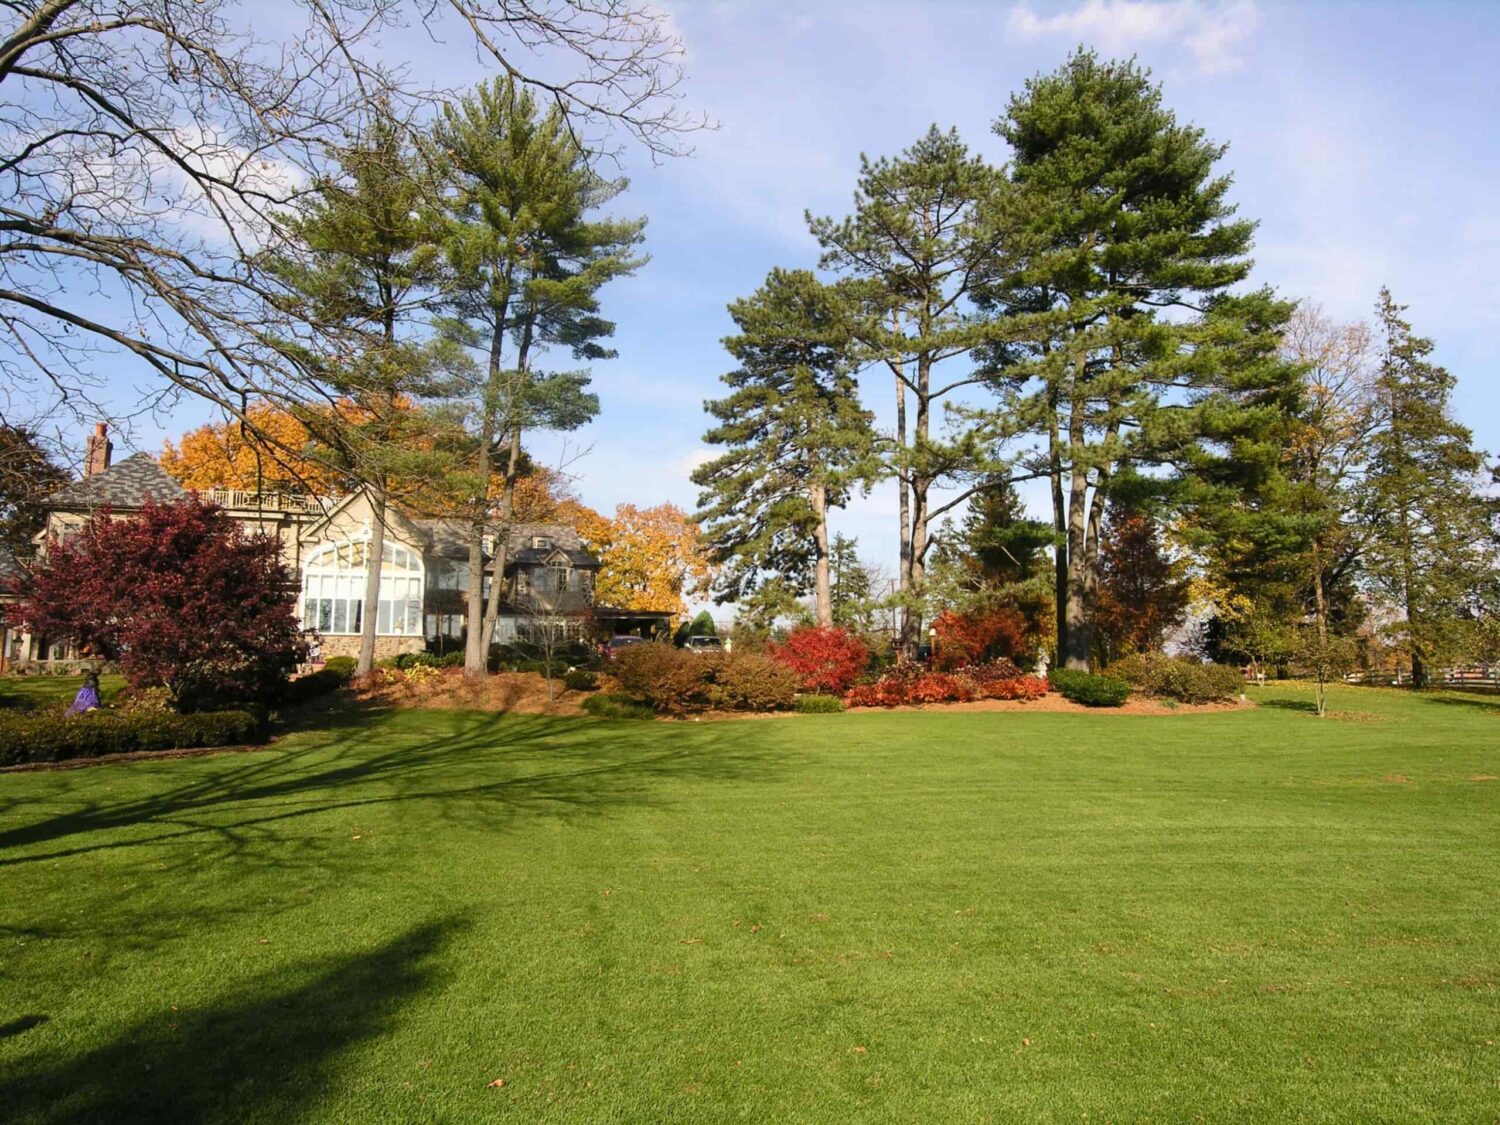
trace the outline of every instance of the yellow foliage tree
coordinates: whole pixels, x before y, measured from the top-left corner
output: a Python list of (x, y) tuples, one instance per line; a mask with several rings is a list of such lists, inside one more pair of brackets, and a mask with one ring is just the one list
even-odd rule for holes
[(618, 505), (612, 520), (572, 499), (561, 502), (552, 517), (573, 527), (602, 564), (594, 587), (597, 604), (614, 608), (671, 613), (675, 619), (687, 611), (685, 596), (706, 584), (711, 576), (711, 567), (700, 550), (698, 526), (679, 508), (669, 503), (641, 509), (629, 504)]
[(246, 408), (247, 427), (236, 420), (207, 424), (184, 435), (179, 446), (166, 440), (160, 459), (162, 468), (190, 490), (233, 489), (252, 491), (259, 487), (267, 491), (337, 493), (343, 490), (336, 472), (311, 455), (312, 438), (306, 425), (291, 412), (267, 403), (256, 403)]

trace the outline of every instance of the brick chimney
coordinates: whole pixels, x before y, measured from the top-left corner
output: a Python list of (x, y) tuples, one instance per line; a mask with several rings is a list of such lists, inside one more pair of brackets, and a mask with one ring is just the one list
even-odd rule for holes
[(107, 424), (102, 421), (96, 424), (95, 431), (87, 439), (84, 473), (85, 479), (105, 472), (110, 467), (112, 444), (108, 438)]

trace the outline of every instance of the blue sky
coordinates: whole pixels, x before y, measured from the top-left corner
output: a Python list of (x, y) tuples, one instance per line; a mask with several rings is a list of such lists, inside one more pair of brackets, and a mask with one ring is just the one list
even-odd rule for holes
[[(1500, 307), (1495, 264), (1500, 249), (1500, 92), (1494, 48), (1500, 41), (1500, 5), (1269, 4), (1243, 0), (1093, 0), (1079, 5), (805, 3), (676, 4), (669, 11), (687, 46), (686, 107), (706, 112), (719, 126), (694, 138), (695, 156), (654, 165), (639, 151), (624, 154), (632, 186), (612, 210), (648, 216), (649, 266), (605, 294), (606, 313), (617, 321), (620, 358), (594, 366), (602, 416), (569, 442), (592, 450), (572, 467), (582, 500), (607, 512), (618, 502), (694, 504), (689, 471), (704, 459), (702, 399), (716, 396), (727, 359), (718, 342), (732, 328), (724, 304), (753, 290), (772, 266), (814, 267), (818, 249), (806, 232), (802, 213), (844, 214), (849, 206), (860, 154), (893, 155), (931, 125), (956, 126), (970, 146), (1000, 163), (1006, 153), (989, 126), (1028, 75), (1055, 67), (1080, 42), (1115, 55), (1137, 54), (1163, 84), (1168, 105), (1230, 148), (1225, 160), (1242, 214), (1259, 221), (1256, 279), (1344, 318), (1368, 316), (1380, 286), (1387, 283), (1457, 378), (1456, 410), (1486, 449), (1500, 448), (1500, 394), (1493, 372)], [(835, 518), (837, 528), (859, 536), (862, 555), (888, 563), (896, 545), (893, 493), (880, 489)], [(449, 85), (483, 76), (416, 34), (411, 67)], [(137, 425), (134, 441), (148, 450), (210, 414), (186, 402), (161, 424)], [(867, 404), (884, 416), (889, 410), (887, 379), (877, 378), (865, 391)], [(130, 371), (111, 372), (119, 402), (130, 402)], [(556, 457), (556, 440), (531, 443), (544, 458)]]

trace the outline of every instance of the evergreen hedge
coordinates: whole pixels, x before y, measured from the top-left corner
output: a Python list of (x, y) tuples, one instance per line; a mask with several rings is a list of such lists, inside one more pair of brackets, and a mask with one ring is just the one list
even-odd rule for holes
[(160, 712), (134, 712), (96, 711), (74, 716), (55, 713), (37, 714), (0, 714), (0, 765), (58, 761), (122, 753), (236, 745), (259, 741), (262, 727), (257, 715), (241, 710), (179, 714)]
[(1132, 692), (1131, 685), (1120, 679), (1059, 667), (1049, 672), (1049, 679), (1053, 687), (1068, 700), (1090, 707), (1117, 707), (1122, 705)]

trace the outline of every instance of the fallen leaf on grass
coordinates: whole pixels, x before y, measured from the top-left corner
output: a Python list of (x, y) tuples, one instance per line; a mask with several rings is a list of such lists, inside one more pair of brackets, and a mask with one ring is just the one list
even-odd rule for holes
[(505, 1086), (505, 1079), (496, 1077), (497, 1078), (488, 1083), (486, 1088), (500, 1088)]
[(257, 944), (265, 945), (266, 944), (270, 944), (270, 938), (261, 938), (257, 940)]
[(853, 1053), (860, 1055), (866, 1055), (868, 1052), (866, 1047), (862, 1046), (857, 1046), (852, 1049)]
[(351, 840), (355, 840), (356, 841), (362, 839), (362, 834), (356, 834), (351, 836)]
[(704, 940), (700, 937), (689, 938), (681, 939), (680, 944), (700, 944)]

